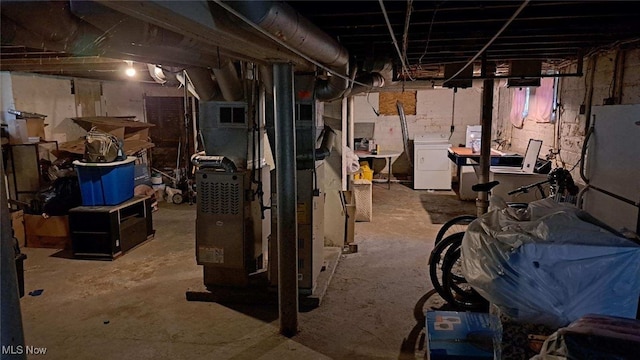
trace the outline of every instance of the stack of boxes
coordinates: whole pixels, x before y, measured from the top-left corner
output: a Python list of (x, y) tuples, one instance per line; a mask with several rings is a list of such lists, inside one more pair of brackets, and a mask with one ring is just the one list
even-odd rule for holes
[[(127, 156), (126, 160), (106, 163), (93, 163), (78, 161), (74, 162), (80, 184), (83, 206), (100, 206), (105, 205), (110, 206), (119, 204), (132, 198), (134, 194), (135, 180), (135, 156)], [(89, 132), (93, 127), (123, 140), (124, 150), (125, 155), (132, 155), (154, 146), (149, 140), (149, 128), (154, 125), (135, 121), (130, 117), (99, 117), (91, 117), (71, 118)], [(85, 149), (84, 140), (79, 140), (61, 144), (60, 149), (77, 154), (84, 154)]]

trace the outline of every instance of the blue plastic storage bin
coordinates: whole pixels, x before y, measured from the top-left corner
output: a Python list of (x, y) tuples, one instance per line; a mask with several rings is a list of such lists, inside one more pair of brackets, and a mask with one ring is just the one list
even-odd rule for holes
[(77, 172), (80, 185), (82, 200), (82, 205), (87, 206), (116, 205), (132, 198), (134, 193), (134, 165), (135, 157), (127, 157), (127, 160), (107, 163), (89, 163), (78, 161), (73, 162)]

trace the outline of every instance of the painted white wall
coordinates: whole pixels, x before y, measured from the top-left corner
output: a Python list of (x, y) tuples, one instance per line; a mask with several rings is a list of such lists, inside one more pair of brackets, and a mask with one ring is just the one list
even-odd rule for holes
[(144, 100), (144, 92), (142, 84), (138, 82), (117, 82), (105, 81), (103, 84), (103, 116), (135, 116), (138, 121), (146, 122), (143, 102)]
[[(56, 140), (60, 143), (77, 139), (85, 135), (86, 131), (74, 122), (71, 118), (81, 116), (81, 109), (77, 109), (75, 96), (72, 92), (71, 78), (39, 75), (34, 74), (2, 72), (0, 78), (2, 89), (2, 122), (12, 121), (16, 117), (6, 112), (9, 108), (46, 115), (45, 140)], [(119, 82), (103, 81), (100, 109), (100, 115), (107, 116), (134, 116), (140, 121), (146, 122), (144, 96), (172, 96), (179, 97), (183, 96), (183, 90), (178, 88), (137, 82)], [(93, 82), (100, 83), (100, 81), (82, 79), (81, 82)]]
[(144, 97), (183, 97), (184, 93), (183, 89), (175, 87), (168, 87), (157, 84), (150, 84), (146, 83), (121, 81), (117, 82), (109, 81), (103, 81), (103, 102), (104, 116), (135, 116), (138, 121), (147, 122), (144, 101)]
[(69, 118), (77, 116), (74, 93), (72, 94), (71, 78), (67, 78), (20, 73), (11, 73), (11, 79), (13, 95), (13, 104), (17, 110), (37, 113), (47, 115), (45, 119), (45, 140), (69, 141), (84, 135), (85, 131)]
[(8, 113), (7, 110), (15, 107), (15, 104), (13, 100), (13, 94), (11, 74), (8, 72), (0, 72), (0, 110), (3, 112), (0, 114), (2, 123), (7, 125), (10, 118), (15, 118), (14, 115)]
[[(417, 91), (416, 115), (406, 115), (409, 140), (413, 140), (415, 136), (427, 133), (444, 133), (449, 134), (453, 119), (454, 132), (451, 136), (451, 144), (455, 146), (465, 143), (467, 125), (478, 125), (481, 121), (481, 106), (482, 82), (474, 82), (473, 87), (464, 89), (458, 89), (455, 95), (455, 109), (453, 109), (454, 89), (430, 89)], [(354, 95), (355, 113), (355, 122), (375, 122), (374, 136), (376, 143), (380, 145), (381, 149), (402, 151), (404, 147), (400, 119), (398, 115), (386, 115), (377, 116), (373, 110), (379, 111), (379, 93)], [(400, 169), (394, 163), (394, 173), (409, 172), (408, 163)], [(387, 172), (386, 167), (380, 171)]]

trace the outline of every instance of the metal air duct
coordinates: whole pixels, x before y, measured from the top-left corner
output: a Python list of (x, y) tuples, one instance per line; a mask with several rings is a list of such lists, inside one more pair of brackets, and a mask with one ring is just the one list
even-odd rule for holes
[[(335, 72), (345, 76), (348, 72), (349, 56), (347, 50), (335, 40), (299, 14), (288, 5), (282, 2), (254, 1), (229, 1), (228, 5), (259, 26), (308, 57), (316, 60)], [(325, 80), (321, 79), (316, 82), (315, 92), (317, 100), (328, 101), (340, 98), (347, 88), (348, 80), (339, 76), (331, 75)]]

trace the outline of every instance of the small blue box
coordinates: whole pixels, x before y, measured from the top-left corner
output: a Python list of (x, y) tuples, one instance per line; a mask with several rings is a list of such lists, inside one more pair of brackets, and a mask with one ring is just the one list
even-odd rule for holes
[(498, 320), (494, 316), (487, 313), (444, 311), (427, 311), (426, 316), (427, 342), (427, 355), (429, 360), (482, 360), (494, 358), (494, 342), (499, 340), (499, 335), (493, 322)]
[(73, 162), (77, 172), (80, 185), (82, 200), (82, 205), (87, 206), (116, 205), (132, 198), (134, 194), (134, 165), (135, 157), (128, 157), (126, 160), (107, 163), (89, 163), (78, 161)]

